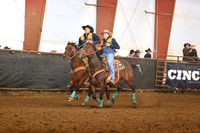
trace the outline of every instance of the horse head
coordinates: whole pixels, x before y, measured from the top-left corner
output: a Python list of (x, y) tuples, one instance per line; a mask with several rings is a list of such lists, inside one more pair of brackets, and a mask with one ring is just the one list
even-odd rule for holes
[(96, 53), (93, 47), (93, 44), (89, 43), (86, 44), (86, 45), (79, 50), (78, 58), (79, 58), (82, 59), (80, 58), (90, 57), (91, 55)]
[(63, 55), (63, 59), (66, 60), (71, 60), (77, 53), (76, 45), (75, 44), (77, 43), (69, 42), (68, 43), (66, 47), (65, 46), (65, 51)]

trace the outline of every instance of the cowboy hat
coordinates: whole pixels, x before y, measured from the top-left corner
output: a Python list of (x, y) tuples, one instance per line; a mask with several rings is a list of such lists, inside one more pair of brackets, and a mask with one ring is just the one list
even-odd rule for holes
[(104, 31), (99, 34), (103, 35), (103, 33), (108, 33), (111, 37), (112, 35), (112, 34), (109, 30), (105, 29)]
[(193, 42), (191, 45), (192, 46), (196, 46)]
[(185, 43), (184, 46), (185, 48), (188, 44), (190, 48), (191, 44), (187, 43)]
[(141, 51), (140, 50), (136, 50), (135, 53), (141, 53)]
[(88, 27), (89, 28), (91, 33), (95, 32), (94, 31), (93, 27), (89, 25), (85, 25), (87, 26), (83, 26), (81, 27), (85, 30), (86, 27)]
[(129, 53), (130, 55), (135, 52), (133, 49), (129, 51), (131, 52)]
[(144, 51), (147, 52), (149, 51), (152, 52), (150, 48), (149, 47), (147, 50)]

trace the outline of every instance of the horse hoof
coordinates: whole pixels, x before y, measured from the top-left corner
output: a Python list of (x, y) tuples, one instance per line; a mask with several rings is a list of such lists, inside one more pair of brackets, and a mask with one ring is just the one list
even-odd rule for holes
[(112, 99), (112, 103), (114, 104), (115, 103), (115, 99), (113, 97)]
[(85, 104), (86, 103), (82, 103), (83, 107)]
[(100, 108), (103, 108), (103, 106), (101, 105), (97, 106)]
[(68, 100), (68, 102), (73, 102), (73, 98), (69, 97)]
[(134, 106), (138, 105), (137, 104), (137, 102), (135, 101), (133, 101)]

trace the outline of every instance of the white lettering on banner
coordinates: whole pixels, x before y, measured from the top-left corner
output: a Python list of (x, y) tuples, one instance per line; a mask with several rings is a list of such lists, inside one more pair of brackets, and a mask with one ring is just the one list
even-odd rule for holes
[(176, 73), (176, 70), (169, 69), (171, 70), (168, 71), (168, 75), (169, 79), (173, 79), (172, 80), (176, 78), (176, 75), (175, 74), (171, 75), (173, 74), (171, 73)]
[(191, 80), (198, 81), (200, 78), (200, 72), (198, 71), (192, 71), (188, 70), (190, 71), (184, 70), (175, 70), (171, 69), (168, 71), (168, 75), (169, 79), (174, 80), (174, 79), (181, 80)]
[(182, 70), (177, 70), (177, 80), (181, 80), (181, 76)]
[(189, 71), (183, 70), (183, 76), (182, 80), (186, 80), (186, 78), (189, 80), (191, 80), (191, 71)]
[(199, 72), (200, 71), (194, 71), (192, 74), (192, 76), (193, 80), (198, 81), (200, 79)]

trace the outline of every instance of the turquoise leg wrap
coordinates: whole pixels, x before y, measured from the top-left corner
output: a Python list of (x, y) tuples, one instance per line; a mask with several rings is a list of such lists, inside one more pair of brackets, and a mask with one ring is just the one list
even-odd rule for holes
[(110, 101), (108, 99), (107, 101), (107, 105), (110, 105)]
[(135, 94), (136, 93), (132, 93), (132, 102), (135, 102), (136, 101)]
[(96, 98), (96, 102), (99, 103), (100, 103), (100, 99)]
[(88, 96), (84, 99), (84, 103), (87, 103), (89, 99), (89, 96)]
[(100, 106), (102, 109), (103, 105), (103, 100), (100, 100), (99, 108)]
[(77, 98), (76, 93), (74, 90), (71, 95), (72, 98)]
[(113, 99), (115, 99), (115, 98), (118, 94), (118, 92), (116, 90), (112, 96)]

